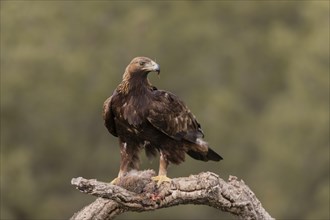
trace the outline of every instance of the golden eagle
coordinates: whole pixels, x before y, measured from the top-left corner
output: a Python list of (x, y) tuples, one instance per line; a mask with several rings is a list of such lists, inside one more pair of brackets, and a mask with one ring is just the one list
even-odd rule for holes
[(103, 117), (105, 126), (112, 135), (116, 136), (119, 140), (121, 159), (120, 170), (118, 176), (120, 178), (132, 169), (139, 169), (139, 151), (144, 147), (147, 157), (156, 156), (159, 151), (160, 158), (159, 175), (153, 179), (159, 182), (171, 180), (167, 176), (167, 168), (170, 163), (179, 164), (185, 160), (185, 153), (195, 159), (205, 161), (218, 161), (223, 158), (212, 150), (203, 139), (204, 135), (200, 125), (197, 121), (195, 117), (182, 101), (175, 95), (169, 92), (162, 90), (158, 90), (155, 86), (151, 85), (147, 77), (149, 72), (155, 72), (160, 73), (160, 66), (148, 57), (135, 57), (127, 67), (123, 75), (123, 79), (110, 97), (104, 102), (103, 109)]

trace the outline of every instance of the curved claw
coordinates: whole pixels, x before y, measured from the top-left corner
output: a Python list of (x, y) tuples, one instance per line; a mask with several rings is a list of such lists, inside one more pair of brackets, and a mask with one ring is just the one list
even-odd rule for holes
[(117, 176), (116, 178), (111, 181), (110, 184), (115, 185), (116, 185), (119, 179)]
[(155, 176), (151, 178), (152, 180), (157, 182), (157, 186), (159, 186), (164, 182), (171, 182), (171, 179), (169, 178), (165, 175), (158, 175), (160, 176)]

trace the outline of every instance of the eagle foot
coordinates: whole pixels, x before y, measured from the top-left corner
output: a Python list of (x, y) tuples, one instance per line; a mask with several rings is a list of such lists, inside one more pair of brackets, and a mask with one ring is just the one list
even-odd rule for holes
[(110, 184), (115, 185), (118, 183), (119, 179), (119, 177), (117, 177), (111, 181)]
[(157, 186), (159, 186), (164, 182), (171, 182), (171, 179), (164, 175), (158, 175), (160, 176), (155, 176), (151, 178), (152, 180), (157, 182)]

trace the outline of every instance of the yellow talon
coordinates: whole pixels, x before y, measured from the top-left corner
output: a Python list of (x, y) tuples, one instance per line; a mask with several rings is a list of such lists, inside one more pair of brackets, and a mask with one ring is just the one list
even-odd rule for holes
[(160, 183), (167, 182), (171, 182), (171, 179), (164, 175), (158, 175), (160, 176), (155, 176), (151, 178), (153, 181), (157, 181), (157, 186), (159, 186), (162, 184)]
[(119, 178), (118, 177), (114, 179), (109, 183), (115, 185), (116, 185), (117, 181), (118, 183)]

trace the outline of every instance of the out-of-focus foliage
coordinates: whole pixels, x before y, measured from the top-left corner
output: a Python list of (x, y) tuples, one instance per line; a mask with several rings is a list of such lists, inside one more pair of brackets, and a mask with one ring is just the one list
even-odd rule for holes
[[(171, 177), (183, 176), (209, 170), (217, 173), (225, 179), (231, 174), (243, 178), (256, 194), (270, 214), (279, 219), (329, 219), (329, 1), (323, 1), (90, 1), (1, 1), (1, 219), (66, 219), (94, 199), (77, 192), (70, 184), (71, 177), (81, 176), (109, 181), (116, 177), (119, 167), (119, 152), (116, 139), (109, 134), (103, 126), (101, 115), (103, 101), (109, 96), (120, 81), (125, 67), (133, 57), (143, 55), (156, 59), (162, 68), (161, 80), (151, 74), (150, 79), (157, 87), (171, 91), (179, 95), (195, 114), (202, 125), (207, 140), (225, 159), (219, 163), (205, 163), (187, 158), (187, 162), (177, 167), (173, 166), (168, 170)], [(149, 213), (126, 213), (118, 219), (142, 218), (147, 219), (208, 219), (233, 218), (212, 208), (200, 206), (189, 207), (181, 206)], [(142, 155), (142, 168), (158, 168), (157, 158), (151, 164)]]

